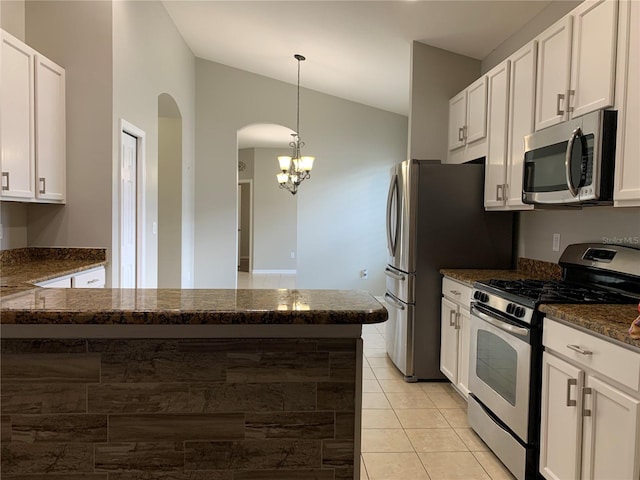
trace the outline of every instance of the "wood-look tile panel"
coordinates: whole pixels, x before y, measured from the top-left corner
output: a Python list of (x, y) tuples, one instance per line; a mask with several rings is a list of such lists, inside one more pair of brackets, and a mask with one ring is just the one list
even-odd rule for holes
[(73, 474), (69, 473), (61, 474), (53, 474), (47, 473), (45, 477), (41, 474), (17, 475), (2, 475), (2, 480), (109, 480), (107, 473), (87, 473)]
[(109, 480), (235, 480), (233, 471), (219, 471), (193, 472), (165, 472), (135, 472), (109, 473)]
[(332, 352), (330, 355), (330, 381), (337, 381), (354, 382), (356, 377), (356, 356), (355, 352)]
[(354, 468), (352, 467), (336, 467), (334, 471), (335, 471), (335, 480), (353, 480), (354, 478)]
[(288, 412), (286, 413), (258, 413), (246, 415), (245, 434), (247, 439), (310, 439), (333, 439), (335, 434), (334, 430), (334, 412)]
[(317, 385), (318, 390), (317, 399), (317, 410), (355, 411), (355, 384), (343, 382), (322, 382)]
[(111, 442), (104, 444), (95, 444), (95, 470), (100, 471), (147, 471), (151, 472), (166, 471), (184, 471), (184, 451), (182, 442)]
[(354, 442), (347, 440), (323, 440), (322, 457), (322, 463), (323, 467), (327, 467), (331, 466), (336, 467), (348, 467), (353, 466), (354, 456)]
[(98, 382), (100, 377), (100, 356), (96, 354), (77, 354), (56, 353), (52, 354), (7, 354), (1, 356), (1, 377), (3, 382), (18, 383), (90, 383)]
[(318, 339), (317, 344), (317, 351), (340, 352), (355, 352), (356, 344), (361, 339), (347, 338), (337, 338), (333, 339), (330, 338), (326, 339)]
[(310, 470), (306, 469), (304, 470), (292, 470), (288, 471), (284, 470), (272, 470), (250, 471), (239, 471), (235, 473), (233, 480), (317, 480), (334, 480), (334, 469), (314, 469)]
[(31, 443), (49, 442), (66, 443), (91, 443), (107, 441), (107, 415), (71, 414), (60, 414), (58, 415), (12, 415), (11, 438), (12, 442)]
[(184, 383), (147, 383), (107, 384), (88, 385), (88, 412), (93, 413), (189, 413), (189, 385)]
[(143, 352), (138, 354), (134, 352), (102, 353), (102, 370), (101, 377), (102, 383), (119, 383), (138, 382), (147, 383), (156, 382), (160, 383), (221, 381), (225, 381), (225, 361), (224, 354), (187, 353), (171, 351), (151, 352)]
[(269, 382), (294, 382), (325, 381), (329, 379), (329, 352), (284, 352), (280, 353), (260, 352), (255, 354), (228, 353), (227, 358), (227, 381), (232, 382), (262, 383)]
[(35, 414), (58, 413), (86, 413), (87, 397), (87, 385), (74, 383), (70, 384), (17, 384), (7, 383), (3, 381), (0, 393), (0, 412), (5, 413)]
[(316, 409), (316, 383), (221, 383), (209, 384), (190, 384), (189, 404), (190, 410), (195, 413), (222, 412), (266, 412), (289, 411), (311, 411)]
[(3, 354), (22, 353), (27, 352), (34, 353), (87, 353), (87, 341), (78, 339), (37, 339), (33, 340), (27, 339), (3, 339), (0, 343), (0, 350)]
[(235, 353), (279, 352), (302, 352), (317, 351), (317, 340), (313, 339), (253, 339), (232, 338), (228, 339), (214, 339), (184, 340), (179, 342), (177, 347), (178, 351), (187, 352), (214, 353), (214, 352)]
[(75, 473), (94, 472), (93, 444), (76, 443), (56, 444), (38, 443), (34, 444), (18, 443), (12, 443), (1, 446), (1, 467), (2, 475), (13, 474)]
[(193, 414), (184, 414), (110, 415), (109, 420), (109, 442), (122, 442), (143, 441), (148, 442), (194, 440), (234, 440), (244, 438), (245, 414), (218, 413), (205, 415)]
[(185, 470), (256, 469), (284, 469), (307, 468), (320, 468), (321, 460), (321, 442), (310, 440), (290, 440), (271, 439), (267, 440), (250, 440), (238, 442), (185, 442)]
[(0, 415), (0, 443), (4, 444), (11, 442), (11, 420), (10, 416), (6, 415)]
[(335, 412), (335, 429), (336, 427), (335, 438), (338, 439), (355, 439), (355, 417), (354, 412)]

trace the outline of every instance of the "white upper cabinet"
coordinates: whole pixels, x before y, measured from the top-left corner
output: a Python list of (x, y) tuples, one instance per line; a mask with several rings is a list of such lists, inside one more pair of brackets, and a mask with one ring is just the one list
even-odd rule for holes
[(614, 97), (618, 0), (586, 0), (564, 18), (550, 27), (537, 37), (538, 47), (538, 64), (536, 98), (535, 131), (560, 123), (565, 120), (614, 105)]
[(0, 196), (2, 200), (30, 202), (64, 203), (66, 188), (66, 162), (65, 73), (63, 69), (8, 33), (0, 31), (1, 38), (0, 59), (0, 130), (2, 185)]
[(34, 129), (34, 59), (35, 51), (4, 31), (0, 31), (0, 139), (1, 151), (0, 158), (2, 177), (0, 196), (3, 200), (27, 200), (34, 197), (35, 180)]
[(65, 89), (65, 70), (41, 55), (36, 55), (36, 113), (35, 117), (36, 133), (36, 175), (37, 181), (36, 198), (51, 202), (64, 202), (66, 189), (66, 152)]
[(485, 156), (486, 152), (487, 118), (487, 84), (486, 77), (482, 76), (463, 91), (458, 94), (449, 101), (449, 152), (448, 163), (460, 163)]
[(634, 1), (620, 2), (620, 19), (618, 67), (616, 98), (616, 107), (618, 111), (618, 121), (615, 174), (614, 193), (614, 206), (640, 206), (640, 147), (640, 2)]
[(505, 61), (487, 73), (488, 91), (487, 115), (488, 121), (486, 166), (485, 175), (485, 209), (490, 210), (521, 210), (534, 208), (522, 203), (522, 185), (524, 150), (524, 136), (533, 133), (533, 121), (535, 92), (536, 42), (531, 42), (512, 55)]

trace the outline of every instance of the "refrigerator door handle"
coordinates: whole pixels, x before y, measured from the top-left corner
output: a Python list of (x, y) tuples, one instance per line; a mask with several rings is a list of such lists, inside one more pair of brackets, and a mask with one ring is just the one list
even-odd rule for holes
[(399, 274), (393, 271), (388, 268), (385, 268), (385, 272), (384, 270), (385, 275), (396, 280), (400, 281), (404, 281), (406, 280), (406, 276), (402, 274)]
[(405, 310), (405, 306), (400, 302), (387, 293), (385, 293), (384, 300), (392, 306), (400, 310)]
[[(391, 179), (387, 202), (387, 235), (388, 247), (391, 257), (396, 257), (396, 251), (398, 231), (398, 223), (399, 219), (397, 213), (395, 225), (391, 225), (391, 218), (394, 195), (396, 206), (398, 203), (398, 178), (396, 174), (394, 174)], [(394, 231), (392, 233), (392, 227)]]

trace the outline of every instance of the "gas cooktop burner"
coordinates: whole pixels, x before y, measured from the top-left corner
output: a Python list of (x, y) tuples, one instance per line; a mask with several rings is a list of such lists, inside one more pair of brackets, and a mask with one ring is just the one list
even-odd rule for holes
[(605, 290), (575, 285), (563, 281), (525, 280), (503, 280), (494, 279), (479, 283), (490, 286), (493, 290), (506, 293), (531, 300), (537, 303), (578, 303), (621, 304), (632, 303), (636, 301), (632, 297)]

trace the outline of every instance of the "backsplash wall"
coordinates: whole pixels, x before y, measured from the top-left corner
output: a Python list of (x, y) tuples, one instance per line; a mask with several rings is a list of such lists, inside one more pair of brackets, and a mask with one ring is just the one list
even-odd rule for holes
[[(519, 239), (518, 254), (523, 257), (552, 262), (557, 262), (565, 247), (570, 244), (587, 242), (624, 244), (633, 247), (640, 248), (640, 208), (587, 207), (580, 210), (539, 210), (520, 213)], [(560, 247), (558, 252), (552, 251), (553, 233), (560, 233)]]
[(0, 228), (2, 234), (0, 240), (0, 250), (4, 250), (18, 248), (23, 248), (28, 246), (27, 229), (27, 205), (23, 203), (9, 202), (0, 202)]

